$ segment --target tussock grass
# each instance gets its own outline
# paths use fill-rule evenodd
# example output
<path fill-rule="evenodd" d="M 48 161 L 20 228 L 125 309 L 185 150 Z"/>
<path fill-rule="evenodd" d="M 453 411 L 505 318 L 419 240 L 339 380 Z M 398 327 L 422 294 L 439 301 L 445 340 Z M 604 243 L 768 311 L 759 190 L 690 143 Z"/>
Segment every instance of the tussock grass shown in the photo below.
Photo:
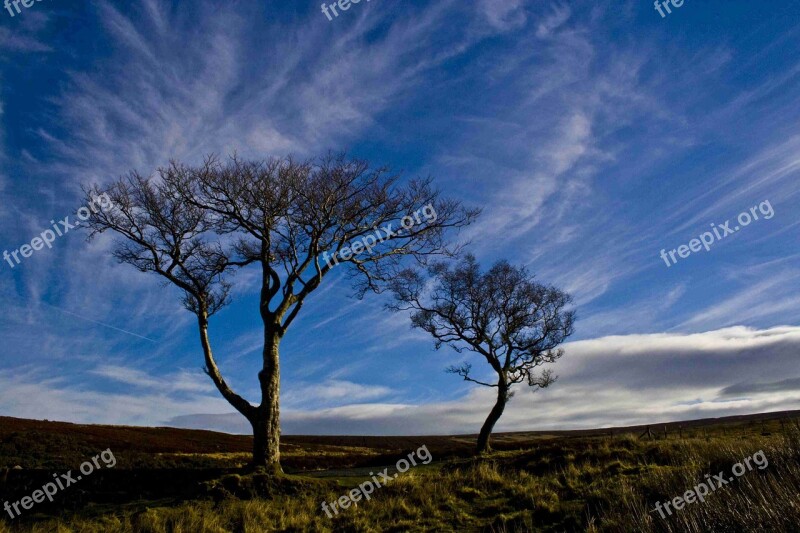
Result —
<path fill-rule="evenodd" d="M 320 508 L 322 501 L 332 502 L 366 479 L 354 473 L 337 478 L 313 481 L 295 475 L 287 478 L 301 488 L 275 491 L 270 499 L 195 501 L 166 506 L 140 504 L 108 509 L 91 506 L 74 515 L 13 524 L 0 520 L 0 532 L 140 532 L 151 533 L 184 532 L 244 533 L 268 531 L 373 532 L 471 531 L 480 532 L 701 532 L 798 531 L 800 511 L 800 430 L 791 425 L 771 432 L 724 432 L 648 441 L 629 436 L 593 437 L 547 440 L 523 449 L 496 452 L 486 457 L 470 459 L 456 458 L 413 468 L 389 484 L 374 491 L 370 501 L 362 500 L 330 519 Z M 708 496 L 705 503 L 692 503 L 665 520 L 652 511 L 656 502 L 670 500 L 704 480 L 704 474 L 729 473 L 732 466 L 762 449 L 770 463 L 763 472 L 756 468 Z"/>
<path fill-rule="evenodd" d="M 702 442 L 684 449 L 686 456 L 681 460 L 675 459 L 664 468 L 654 470 L 647 478 L 626 481 L 621 504 L 604 514 L 601 531 L 684 532 L 688 533 L 769 531 L 774 532 L 792 532 L 800 529 L 800 429 L 791 426 L 776 438 L 726 439 L 721 442 Z M 725 472 L 726 478 L 730 477 L 732 466 L 755 453 L 762 449 L 770 464 L 763 470 L 755 468 L 708 495 L 705 502 L 695 502 L 665 518 L 653 510 L 656 502 L 671 500 L 705 480 L 705 475 Z"/>

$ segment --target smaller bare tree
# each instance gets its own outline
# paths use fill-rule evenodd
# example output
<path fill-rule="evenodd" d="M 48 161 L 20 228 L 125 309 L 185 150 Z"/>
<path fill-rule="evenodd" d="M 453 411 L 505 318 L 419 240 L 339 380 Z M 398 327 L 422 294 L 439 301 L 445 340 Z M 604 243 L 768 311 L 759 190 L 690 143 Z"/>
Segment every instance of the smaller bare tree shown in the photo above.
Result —
<path fill-rule="evenodd" d="M 530 387 L 545 388 L 557 379 L 549 369 L 536 373 L 536 367 L 557 361 L 564 353 L 558 346 L 573 333 L 574 311 L 567 309 L 572 300 L 568 294 L 554 287 L 541 284 L 523 267 L 515 267 L 503 260 L 482 274 L 474 256 L 468 255 L 452 269 L 443 263 L 436 263 L 428 269 L 429 278 L 418 270 L 408 269 L 395 278 L 391 286 L 395 299 L 389 307 L 396 311 L 412 311 L 412 325 L 433 335 L 438 350 L 445 343 L 460 353 L 468 351 L 481 355 L 498 377 L 494 383 L 475 378 L 470 363 L 450 367 L 447 371 L 461 376 L 464 380 L 497 389 L 497 400 L 481 429 L 476 450 L 480 454 L 490 450 L 490 435 L 513 393 L 510 387 L 526 381 Z"/>

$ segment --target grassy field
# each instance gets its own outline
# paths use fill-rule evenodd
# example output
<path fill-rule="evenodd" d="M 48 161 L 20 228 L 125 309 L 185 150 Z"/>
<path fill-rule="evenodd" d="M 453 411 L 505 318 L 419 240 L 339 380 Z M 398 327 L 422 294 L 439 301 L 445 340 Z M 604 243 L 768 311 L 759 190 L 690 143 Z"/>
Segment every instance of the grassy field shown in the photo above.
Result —
<path fill-rule="evenodd" d="M 249 438 L 175 429 L 115 428 L 0 419 L 0 500 L 16 499 L 35 490 L 55 472 L 76 469 L 81 462 L 105 449 L 112 449 L 118 461 L 115 469 L 101 470 L 62 493 L 54 504 L 39 504 L 18 519 L 0 518 L 0 533 L 15 531 L 138 532 L 382 531 L 543 531 L 621 531 L 686 532 L 797 531 L 800 523 L 800 413 L 795 412 L 654 426 L 650 437 L 641 427 L 577 432 L 502 434 L 495 441 L 496 452 L 479 459 L 470 456 L 475 437 L 286 437 L 283 446 L 285 477 L 245 474 L 238 468 L 246 461 Z M 329 518 L 321 509 L 322 501 L 333 501 L 424 444 L 430 451 L 434 461 L 410 469 L 363 500 Z M 719 471 L 729 476 L 733 465 L 762 450 L 770 465 L 747 472 L 705 498 L 663 518 L 654 510 L 656 502 L 670 501 Z"/>

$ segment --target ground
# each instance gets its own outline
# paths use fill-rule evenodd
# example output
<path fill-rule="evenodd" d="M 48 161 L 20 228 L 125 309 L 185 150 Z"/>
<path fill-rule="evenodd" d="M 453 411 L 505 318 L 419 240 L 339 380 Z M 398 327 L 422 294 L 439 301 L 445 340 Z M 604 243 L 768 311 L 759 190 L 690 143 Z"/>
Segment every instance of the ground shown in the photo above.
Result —
<path fill-rule="evenodd" d="M 7 513 L 0 520 L 0 533 L 13 531 L 150 532 L 364 531 L 549 531 L 799 531 L 800 513 L 800 411 L 771 414 L 650 426 L 589 431 L 509 433 L 495 436 L 493 453 L 477 459 L 471 455 L 476 436 L 434 437 L 284 437 L 282 447 L 284 477 L 243 471 L 251 444 L 248 437 L 179 429 L 91 426 L 0 418 L 0 502 L 15 502 L 51 481 L 54 473 L 77 472 L 80 464 L 108 448 L 117 462 L 113 468 L 101 468 L 56 495 L 54 503 L 42 502 L 12 520 Z M 705 499 L 661 517 L 655 503 L 671 501 L 715 473 L 730 472 L 733 465 L 761 451 L 770 463 L 763 468 L 752 468 Z M 392 481 L 374 491 L 369 500 L 364 499 L 328 517 L 321 506 L 340 498 L 388 467 Z M 420 463 L 394 478 L 396 462 L 423 447 L 430 452 L 430 464 Z"/>

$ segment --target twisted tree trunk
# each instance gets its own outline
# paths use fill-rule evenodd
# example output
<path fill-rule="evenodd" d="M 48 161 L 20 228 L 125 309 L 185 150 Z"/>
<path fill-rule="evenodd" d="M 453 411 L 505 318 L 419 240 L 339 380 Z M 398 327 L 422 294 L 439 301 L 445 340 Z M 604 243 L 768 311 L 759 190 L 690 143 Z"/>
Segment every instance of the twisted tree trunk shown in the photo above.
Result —
<path fill-rule="evenodd" d="M 498 382 L 498 393 L 497 400 L 494 406 L 483 425 L 480 432 L 477 443 L 477 454 L 483 454 L 491 451 L 490 438 L 492 432 L 495 425 L 502 415 L 509 398 L 509 386 L 506 379 L 501 377 Z"/>
<path fill-rule="evenodd" d="M 261 404 L 256 408 L 255 414 L 251 422 L 254 434 L 253 467 L 263 467 L 276 472 L 282 472 L 280 464 L 280 409 L 279 405 L 280 387 L 279 336 L 265 331 L 265 342 L 263 356 L 263 369 L 258 373 L 262 396 Z"/>
<path fill-rule="evenodd" d="M 253 430 L 253 454 L 251 468 L 265 468 L 271 472 L 281 473 L 280 460 L 280 423 L 279 400 L 280 394 L 279 335 L 268 328 L 265 328 L 262 370 L 258 373 L 262 396 L 260 405 L 254 406 L 233 391 L 222 376 L 214 358 L 208 333 L 208 314 L 202 310 L 198 315 L 198 321 L 200 336 L 205 358 L 206 371 L 223 397 L 249 421 Z"/>

